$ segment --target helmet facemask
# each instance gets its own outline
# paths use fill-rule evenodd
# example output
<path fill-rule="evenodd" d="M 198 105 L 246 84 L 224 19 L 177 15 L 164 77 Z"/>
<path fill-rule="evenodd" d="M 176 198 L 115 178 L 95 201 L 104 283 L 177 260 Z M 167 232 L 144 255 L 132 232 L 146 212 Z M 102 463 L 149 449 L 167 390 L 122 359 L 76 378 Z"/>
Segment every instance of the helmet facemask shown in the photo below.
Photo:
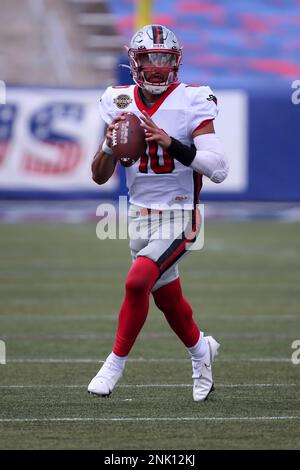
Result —
<path fill-rule="evenodd" d="M 157 49 L 149 49 L 135 50 L 131 48 L 128 52 L 131 70 L 133 79 L 139 86 L 153 94 L 159 94 L 167 90 L 168 87 L 177 82 L 178 69 L 180 64 L 181 56 L 181 50 Z"/>

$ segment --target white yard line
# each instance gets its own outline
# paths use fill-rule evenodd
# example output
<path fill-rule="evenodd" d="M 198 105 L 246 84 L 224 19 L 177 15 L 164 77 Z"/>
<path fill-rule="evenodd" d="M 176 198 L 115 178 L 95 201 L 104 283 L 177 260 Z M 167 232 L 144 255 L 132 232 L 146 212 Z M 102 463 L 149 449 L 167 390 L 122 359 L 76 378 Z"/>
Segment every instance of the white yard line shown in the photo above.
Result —
<path fill-rule="evenodd" d="M 53 320 L 57 321 L 59 320 L 68 321 L 81 320 L 79 321 L 94 320 L 100 321 L 103 320 L 111 320 L 115 321 L 119 318 L 117 314 L 77 314 L 67 314 L 63 315 L 59 314 L 46 314 L 40 313 L 32 314 L 28 313 L 21 314 L 1 313 L 0 317 L 12 319 L 12 318 L 19 318 L 23 320 L 36 320 L 37 318 L 45 320 Z M 256 320 L 260 320 L 264 321 L 269 319 L 271 320 L 284 321 L 297 319 L 299 321 L 299 315 L 295 314 L 270 315 L 266 314 L 241 314 L 237 315 L 223 314 L 211 314 L 198 312 L 194 313 L 201 318 L 223 320 L 236 320 L 241 321 L 250 320 L 248 321 Z M 3 302 L 0 299 L 0 304 L 7 304 L 7 301 Z M 24 301 L 19 301 L 20 304 L 24 305 Z"/>
<path fill-rule="evenodd" d="M 30 358 L 13 358 L 11 359 L 7 359 L 7 364 L 13 363 L 18 364 L 29 363 L 44 364 L 48 364 L 52 363 L 57 364 L 69 363 L 73 364 L 90 363 L 103 363 L 104 361 L 97 358 L 42 358 L 38 359 Z M 244 362 L 250 362 L 258 363 L 256 362 L 267 363 L 291 363 L 291 358 L 269 357 L 260 357 L 258 358 L 232 358 L 216 359 L 217 362 L 235 363 Z M 185 363 L 190 362 L 190 359 L 178 358 L 131 358 L 126 362 L 133 363 Z"/>
<path fill-rule="evenodd" d="M 16 340 L 18 339 L 31 341 L 55 340 L 59 341 L 61 340 L 68 341 L 81 340 L 89 340 L 114 339 L 115 334 L 111 333 L 103 333 L 99 334 L 95 333 L 65 334 L 47 334 L 18 333 L 14 334 L 7 334 L 1 335 L 1 339 L 6 340 Z M 173 337 L 172 333 L 166 332 L 160 333 L 148 333 L 140 335 L 144 340 L 158 338 L 169 338 Z M 294 334 L 289 334 L 288 338 L 294 339 Z M 276 339 L 273 335 L 272 338 Z M 284 339 L 286 336 L 284 334 Z M 237 336 L 240 337 L 240 335 Z"/>
<path fill-rule="evenodd" d="M 51 340 L 60 341 L 89 340 L 114 339 L 116 334 L 110 333 L 87 333 L 65 334 L 49 334 L 15 333 L 10 334 L 2 334 L 0 338 L 7 341 L 12 340 L 18 340 L 18 339 L 32 342 L 37 341 Z M 295 337 L 295 333 L 241 333 L 220 333 L 216 332 L 214 336 L 222 338 L 220 340 L 233 339 L 255 339 L 267 341 L 268 340 L 282 340 L 289 339 L 292 341 Z M 141 333 L 141 339 L 146 340 L 173 338 L 174 334 L 171 332 L 151 332 L 147 333 Z"/>
<path fill-rule="evenodd" d="M 150 421 L 154 422 L 194 421 L 199 421 L 197 422 L 206 421 L 259 421 L 300 420 L 300 416 L 278 416 L 236 417 L 197 417 L 133 417 L 132 418 L 126 417 L 113 417 L 109 418 L 91 417 L 75 417 L 45 418 L 47 417 L 39 418 L 34 417 L 20 418 L 0 418 L 0 423 L 15 422 L 87 422 L 145 422 Z"/>
<path fill-rule="evenodd" d="M 29 388 L 38 389 L 36 388 L 47 389 L 81 388 L 85 388 L 88 386 L 86 384 L 82 385 L 76 384 L 69 385 L 65 384 L 56 385 L 50 384 L 49 385 L 43 384 L 33 384 L 25 385 L 18 384 L 14 385 L 0 385 L 0 389 L 22 389 Z M 218 384 L 217 382 L 216 387 L 221 388 L 242 388 L 265 387 L 300 387 L 300 383 L 298 384 L 293 383 L 289 384 L 285 383 L 265 383 L 243 384 Z M 118 388 L 173 388 L 188 387 L 192 387 L 192 383 L 188 384 L 122 384 L 118 385 Z"/>

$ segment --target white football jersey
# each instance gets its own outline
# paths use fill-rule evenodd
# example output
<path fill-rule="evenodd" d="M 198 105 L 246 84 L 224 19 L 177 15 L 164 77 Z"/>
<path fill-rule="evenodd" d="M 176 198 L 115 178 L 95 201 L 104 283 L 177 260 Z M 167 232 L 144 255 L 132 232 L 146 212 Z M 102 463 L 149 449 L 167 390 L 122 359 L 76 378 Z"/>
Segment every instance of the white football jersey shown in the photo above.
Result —
<path fill-rule="evenodd" d="M 146 110 L 156 125 L 162 129 L 169 135 L 189 146 L 193 144 L 192 134 L 195 130 L 216 117 L 218 112 L 215 96 L 209 86 L 197 86 L 180 83 L 169 87 L 152 106 L 147 107 L 141 99 L 138 85 L 108 87 L 101 98 L 100 111 L 102 119 L 108 124 L 123 111 L 141 115 L 142 110 Z M 154 142 L 147 144 L 146 153 L 131 167 L 126 168 L 126 180 L 129 191 L 129 197 L 130 203 L 148 208 L 164 210 L 175 204 L 186 209 L 193 209 L 199 200 L 199 194 L 202 184 L 202 176 L 195 173 L 191 167 L 187 167 L 171 157 L 165 150 Z"/>

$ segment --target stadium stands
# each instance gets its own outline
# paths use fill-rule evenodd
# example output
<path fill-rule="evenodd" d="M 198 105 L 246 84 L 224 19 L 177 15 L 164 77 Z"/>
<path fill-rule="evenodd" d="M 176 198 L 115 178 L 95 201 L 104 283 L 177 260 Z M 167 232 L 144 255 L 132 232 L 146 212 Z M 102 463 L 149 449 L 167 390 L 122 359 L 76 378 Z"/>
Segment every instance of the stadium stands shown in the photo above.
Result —
<path fill-rule="evenodd" d="M 107 12 L 107 0 L 30 0 L 23 2 L 16 0 L 1 0 L 0 27 L 0 78 L 8 83 L 24 85 L 41 85 L 104 86 L 112 83 L 115 79 L 116 60 L 120 53 L 122 41 L 116 33 L 113 16 Z"/>
<path fill-rule="evenodd" d="M 165 0 L 160 2 L 153 0 L 153 21 L 173 28 L 184 46 L 184 65 L 181 78 L 185 81 L 197 83 L 202 81 L 211 83 L 215 87 L 235 87 L 252 88 L 256 86 L 277 86 L 300 76 L 300 44 L 298 38 L 300 23 L 300 0 L 253 0 L 249 2 L 228 2 L 224 0 Z M 135 0 L 29 0 L 23 3 L 16 0 L 2 0 L 0 20 L 0 78 L 11 83 L 85 86 L 106 85 L 116 81 L 116 67 L 123 50 L 122 46 L 128 42 L 135 28 Z"/>
<path fill-rule="evenodd" d="M 165 0 L 160 2 L 154 1 L 154 22 L 161 23 L 175 30 L 184 47 L 184 66 L 182 72 L 182 77 L 184 81 L 199 83 L 199 80 L 207 81 L 215 87 L 234 87 L 277 86 L 291 81 L 300 76 L 300 45 L 299 38 L 300 16 L 300 0 L 253 0 L 249 2 L 230 2 L 223 0 L 196 1 L 192 0 Z M 119 32 L 129 39 L 134 29 L 134 16 L 135 0 L 111 0 L 109 4 L 112 12 L 117 16 L 117 24 Z"/>

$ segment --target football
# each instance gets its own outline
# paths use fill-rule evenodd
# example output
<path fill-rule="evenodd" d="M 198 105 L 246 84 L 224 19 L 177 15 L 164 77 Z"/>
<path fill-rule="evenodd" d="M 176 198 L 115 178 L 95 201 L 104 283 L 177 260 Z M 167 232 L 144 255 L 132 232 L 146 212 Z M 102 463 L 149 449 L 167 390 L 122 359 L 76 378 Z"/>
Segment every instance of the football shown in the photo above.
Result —
<path fill-rule="evenodd" d="M 134 113 L 126 113 L 125 120 L 120 121 L 118 124 L 118 129 L 114 129 L 112 135 L 112 150 L 115 157 L 124 167 L 128 167 L 134 164 L 139 159 L 146 149 L 145 134 L 144 130 L 141 126 L 141 121 Z"/>

